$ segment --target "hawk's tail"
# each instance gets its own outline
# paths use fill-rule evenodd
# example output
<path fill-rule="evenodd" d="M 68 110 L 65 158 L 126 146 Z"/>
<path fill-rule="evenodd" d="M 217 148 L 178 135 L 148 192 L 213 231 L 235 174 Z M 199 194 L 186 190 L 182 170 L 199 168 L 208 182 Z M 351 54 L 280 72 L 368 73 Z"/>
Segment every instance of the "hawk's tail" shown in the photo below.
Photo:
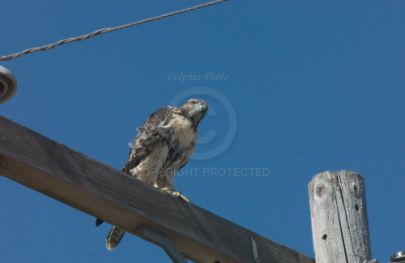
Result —
<path fill-rule="evenodd" d="M 123 237 L 125 233 L 125 231 L 124 230 L 119 228 L 116 226 L 112 226 L 112 227 L 109 232 L 106 239 L 106 248 L 111 251 L 112 250 L 117 246 Z"/>

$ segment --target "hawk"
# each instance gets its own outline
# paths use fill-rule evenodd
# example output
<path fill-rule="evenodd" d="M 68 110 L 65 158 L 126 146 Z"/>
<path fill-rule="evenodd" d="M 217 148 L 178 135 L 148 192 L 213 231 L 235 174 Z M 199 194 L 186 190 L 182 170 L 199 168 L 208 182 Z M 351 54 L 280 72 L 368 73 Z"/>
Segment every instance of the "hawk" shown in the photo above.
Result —
<path fill-rule="evenodd" d="M 178 108 L 169 106 L 162 108 L 151 114 L 142 127 L 138 129 L 137 135 L 131 146 L 128 160 L 123 171 L 144 182 L 161 190 L 188 201 L 186 197 L 176 191 L 173 185 L 174 178 L 176 174 L 187 162 L 190 158 L 194 150 L 197 140 L 197 127 L 209 108 L 205 101 L 198 99 L 190 99 L 185 104 Z M 106 241 L 106 246 L 108 250 L 112 250 L 118 245 L 125 233 L 125 231 L 113 225 L 108 234 Z M 96 224 L 98 226 L 104 221 L 97 219 Z"/>

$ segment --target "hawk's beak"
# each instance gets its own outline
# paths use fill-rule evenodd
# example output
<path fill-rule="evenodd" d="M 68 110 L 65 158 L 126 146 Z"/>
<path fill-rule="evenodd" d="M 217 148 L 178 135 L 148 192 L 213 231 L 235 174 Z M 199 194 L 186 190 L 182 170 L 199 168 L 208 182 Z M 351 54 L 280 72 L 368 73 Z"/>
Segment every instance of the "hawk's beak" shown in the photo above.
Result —
<path fill-rule="evenodd" d="M 206 102 L 202 101 L 200 103 L 201 107 L 201 111 L 204 113 L 206 113 L 208 110 L 208 104 Z"/>
<path fill-rule="evenodd" d="M 201 111 L 205 114 L 208 110 L 208 105 L 207 104 L 203 104 L 202 107 Z"/>

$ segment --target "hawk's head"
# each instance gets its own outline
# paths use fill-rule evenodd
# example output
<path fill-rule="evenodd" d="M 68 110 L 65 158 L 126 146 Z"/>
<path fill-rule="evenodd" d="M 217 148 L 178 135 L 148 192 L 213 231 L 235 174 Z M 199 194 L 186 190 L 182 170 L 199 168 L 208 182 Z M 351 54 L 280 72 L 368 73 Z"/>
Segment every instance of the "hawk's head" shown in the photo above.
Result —
<path fill-rule="evenodd" d="M 189 99 L 188 101 L 179 108 L 180 114 L 181 114 L 187 118 L 192 122 L 194 127 L 196 127 L 205 115 L 208 109 L 208 104 L 204 101 L 200 99 Z"/>

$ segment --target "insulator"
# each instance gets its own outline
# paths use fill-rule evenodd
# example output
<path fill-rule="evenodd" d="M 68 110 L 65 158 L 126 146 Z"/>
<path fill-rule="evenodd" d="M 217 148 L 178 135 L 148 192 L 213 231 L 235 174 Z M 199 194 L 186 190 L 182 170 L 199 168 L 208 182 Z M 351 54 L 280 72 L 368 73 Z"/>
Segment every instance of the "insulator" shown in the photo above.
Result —
<path fill-rule="evenodd" d="M 0 66 L 0 104 L 4 103 L 5 102 L 11 98 L 16 92 L 17 87 L 17 83 L 16 79 L 12 73 L 6 68 L 2 66 Z"/>

